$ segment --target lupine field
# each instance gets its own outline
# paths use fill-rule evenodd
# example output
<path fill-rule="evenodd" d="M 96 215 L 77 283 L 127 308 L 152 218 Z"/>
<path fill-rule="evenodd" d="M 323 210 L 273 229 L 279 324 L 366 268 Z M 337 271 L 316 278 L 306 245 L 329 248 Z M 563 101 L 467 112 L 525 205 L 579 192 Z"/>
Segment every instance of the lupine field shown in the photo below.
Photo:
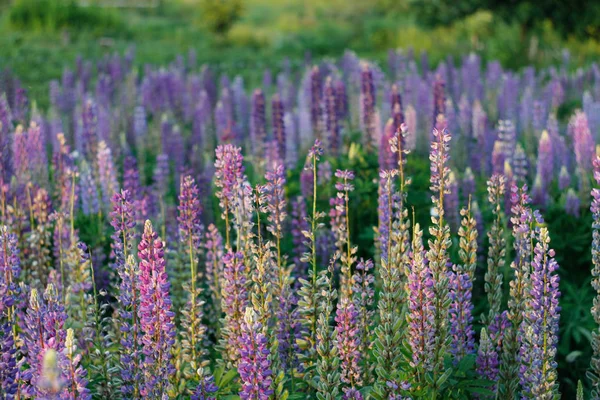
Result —
<path fill-rule="evenodd" d="M 567 52 L 556 67 L 511 71 L 471 55 L 430 66 L 427 56 L 392 50 L 383 66 L 347 51 L 340 59 L 308 62 L 298 69 L 285 62 L 264 71 L 261 84 L 247 84 L 242 76 L 226 76 L 209 64 L 199 65 L 195 52 L 180 56 L 169 65 L 136 67 L 134 50 L 93 61 L 81 59 L 65 68 L 61 79 L 48 82 L 50 106 L 41 110 L 14 73 L 3 73 L 0 85 L 0 397 L 4 399 L 506 399 L 600 399 L 600 157 L 595 150 L 600 138 L 600 66 L 573 68 Z"/>

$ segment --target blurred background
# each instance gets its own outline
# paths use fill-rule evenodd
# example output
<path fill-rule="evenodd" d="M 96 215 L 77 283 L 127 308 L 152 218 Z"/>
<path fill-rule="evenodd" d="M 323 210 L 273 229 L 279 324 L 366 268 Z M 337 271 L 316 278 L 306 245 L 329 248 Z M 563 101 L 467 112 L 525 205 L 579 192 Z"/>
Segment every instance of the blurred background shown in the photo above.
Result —
<path fill-rule="evenodd" d="M 210 62 L 225 72 L 242 73 L 251 83 L 255 74 L 259 80 L 265 67 L 278 68 L 286 57 L 293 66 L 303 65 L 307 58 L 338 57 L 348 48 L 385 66 L 387 51 L 392 48 L 402 48 L 417 54 L 426 51 L 432 65 L 447 57 L 473 52 L 480 54 L 483 60 L 497 59 L 506 67 L 517 69 L 525 65 L 547 66 L 560 60 L 567 48 L 574 68 L 594 60 L 600 53 L 600 2 L 581 0 L 564 1 L 546 0 L 529 1 L 509 0 L 183 0 L 0 0 L 0 68 L 15 71 L 42 108 L 47 101 L 47 81 L 60 76 L 63 65 L 73 63 L 78 55 L 88 58 L 98 58 L 105 53 L 122 52 L 131 45 L 136 47 L 136 62 L 164 64 L 194 47 L 199 62 Z"/>

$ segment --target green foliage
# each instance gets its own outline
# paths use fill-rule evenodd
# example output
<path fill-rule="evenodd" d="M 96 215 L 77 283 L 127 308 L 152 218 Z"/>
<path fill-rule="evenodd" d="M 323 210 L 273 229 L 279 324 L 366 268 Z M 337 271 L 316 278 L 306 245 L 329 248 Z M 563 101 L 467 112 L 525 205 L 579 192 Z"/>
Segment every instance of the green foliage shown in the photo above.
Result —
<path fill-rule="evenodd" d="M 108 10 L 96 7 L 82 7 L 74 0 L 16 0 L 8 11 L 9 22 L 14 28 L 29 31 L 54 32 L 65 30 L 77 31 L 88 31 L 105 34 L 111 32 L 126 32 L 126 26 L 116 13 Z"/>
<path fill-rule="evenodd" d="M 201 0 L 200 5 L 201 19 L 211 32 L 221 35 L 227 32 L 240 17 L 242 15 L 243 7 L 243 0 Z"/>

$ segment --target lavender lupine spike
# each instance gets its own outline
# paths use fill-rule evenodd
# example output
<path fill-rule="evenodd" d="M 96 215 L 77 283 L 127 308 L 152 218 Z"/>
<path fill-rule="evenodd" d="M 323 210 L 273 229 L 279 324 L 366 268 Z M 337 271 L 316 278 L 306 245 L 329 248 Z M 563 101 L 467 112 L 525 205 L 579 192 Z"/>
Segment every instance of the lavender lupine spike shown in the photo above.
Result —
<path fill-rule="evenodd" d="M 372 333 L 374 312 L 373 308 L 374 298 L 374 284 L 375 278 L 372 272 L 374 265 L 372 260 L 361 260 L 356 267 L 356 271 L 353 278 L 354 284 L 353 293 L 354 297 L 353 300 L 358 313 L 360 336 L 360 351 L 362 363 L 363 379 L 363 384 L 369 384 L 372 380 L 373 364 L 370 359 L 369 354 L 372 347 Z"/>
<path fill-rule="evenodd" d="M 206 277 L 210 291 L 210 297 L 211 301 L 206 304 L 210 307 L 207 312 L 207 318 L 209 322 L 208 328 L 212 330 L 218 329 L 219 318 L 221 314 L 221 290 L 223 279 L 222 256 L 223 258 L 223 240 L 221 235 L 214 224 L 210 224 L 207 229 L 203 246 L 205 250 L 204 260 L 205 264 Z"/>
<path fill-rule="evenodd" d="M 87 162 L 83 161 L 80 170 L 80 179 L 79 183 L 80 187 L 80 191 L 81 207 L 84 215 L 98 214 L 100 208 L 98 190 L 97 183 Z"/>
<path fill-rule="evenodd" d="M 30 174 L 29 165 L 29 155 L 27 151 L 28 136 L 28 132 L 24 130 L 23 125 L 18 125 L 13 136 L 12 158 L 13 164 L 12 169 L 17 179 L 17 182 L 21 184 L 25 184 L 29 178 Z"/>
<path fill-rule="evenodd" d="M 550 238 L 546 227 L 540 227 L 539 240 L 534 249 L 534 256 L 531 264 L 532 270 L 526 311 L 522 327 L 523 336 L 519 355 L 521 364 L 520 370 L 522 390 L 522 398 L 527 399 L 552 399 L 559 396 L 558 389 L 557 364 L 555 360 L 557 351 L 560 308 L 558 301 L 560 296 L 559 285 L 559 278 L 556 273 L 558 266 L 554 258 L 554 251 L 549 248 Z"/>
<path fill-rule="evenodd" d="M 251 100 L 251 108 L 250 133 L 250 140 L 253 154 L 259 159 L 263 157 L 264 147 L 267 135 L 266 128 L 265 99 L 263 92 L 259 89 L 254 91 Z"/>
<path fill-rule="evenodd" d="M 444 219 L 444 196 L 448 194 L 449 176 L 450 170 L 447 165 L 449 158 L 449 143 L 451 136 L 446 130 L 440 132 L 435 128 L 433 132 L 434 139 L 431 144 L 430 160 L 431 164 L 431 184 L 430 188 L 433 193 L 432 200 L 434 207 L 433 225 L 428 229 L 433 239 L 429 239 L 429 249 L 427 256 L 433 280 L 434 306 L 435 348 L 432 361 L 432 368 L 434 376 L 434 393 L 438 391 L 437 378 L 443 371 L 443 358 L 448 344 L 447 329 L 447 319 L 449 302 L 448 293 L 448 279 L 447 275 L 448 249 L 451 243 L 449 228 Z"/>
<path fill-rule="evenodd" d="M 110 148 L 108 148 L 105 142 L 101 141 L 98 145 L 97 159 L 98 173 L 100 186 L 102 190 L 102 202 L 105 206 L 105 211 L 109 212 L 108 208 L 110 204 L 110 199 L 112 195 L 118 191 L 118 184 L 116 172 Z"/>
<path fill-rule="evenodd" d="M 64 363 L 63 369 L 67 371 L 67 377 L 65 385 L 72 388 L 71 391 L 73 398 L 84 400 L 91 400 L 92 396 L 90 390 L 87 388 L 88 382 L 86 378 L 88 372 L 80 365 L 81 359 L 81 354 L 78 354 L 75 342 L 74 333 L 73 329 L 69 328 L 66 333 L 65 346 L 63 351 Z"/>
<path fill-rule="evenodd" d="M 504 218 L 503 205 L 505 193 L 506 180 L 504 175 L 494 174 L 488 182 L 488 199 L 492 207 L 492 211 L 494 216 L 494 221 L 491 229 L 488 234 L 490 244 L 488 252 L 487 266 L 487 270 L 485 274 L 485 290 L 487 294 L 490 309 L 487 318 L 482 317 L 484 321 L 493 321 L 500 311 L 502 300 L 502 284 L 504 268 L 506 248 L 504 233 Z"/>
<path fill-rule="evenodd" d="M 477 366 L 477 373 L 482 377 L 491 381 L 497 381 L 499 370 L 499 358 L 494 345 L 490 339 L 485 328 L 483 328 L 481 332 L 479 347 L 477 354 L 477 358 L 476 362 Z"/>
<path fill-rule="evenodd" d="M 580 215 L 580 200 L 574 189 L 569 188 L 566 195 L 565 202 L 565 212 L 570 215 L 578 219 Z"/>
<path fill-rule="evenodd" d="M 415 224 L 412 243 L 413 248 L 409 273 L 406 286 L 408 302 L 408 311 L 406 316 L 408 324 L 408 331 L 406 335 L 412 354 L 410 365 L 418 371 L 433 371 L 434 365 L 436 340 L 434 285 L 431 271 L 424 258 L 424 251 L 422 239 L 422 231 L 419 224 Z"/>
<path fill-rule="evenodd" d="M 334 213 L 340 217 L 337 224 L 336 235 L 336 245 L 340 252 L 342 265 L 341 272 L 342 274 L 340 286 L 341 296 L 342 299 L 351 297 L 353 284 L 352 277 L 352 267 L 356 260 L 357 247 L 351 245 L 349 225 L 349 193 L 353 191 L 354 187 L 352 183 L 354 179 L 354 172 L 346 170 L 337 170 L 335 174 L 338 180 L 335 186 L 337 193 L 335 199 L 332 199 L 335 205 Z"/>
<path fill-rule="evenodd" d="M 140 303 L 138 314 L 143 335 L 139 338 L 144 356 L 142 365 L 143 381 L 140 392 L 143 397 L 162 398 L 170 388 L 169 378 L 174 374 L 175 370 L 171 360 L 171 353 L 175 340 L 174 314 L 171 310 L 171 300 L 169 294 L 169 284 L 165 268 L 164 245 L 155 232 L 150 221 L 146 221 L 143 234 L 138 249 L 140 276 Z"/>
<path fill-rule="evenodd" d="M 397 170 L 385 170 L 381 169 L 379 174 L 378 199 L 378 226 L 376 229 L 376 244 L 382 261 L 387 263 L 391 256 L 391 245 L 390 240 L 392 227 L 394 195 L 393 179 L 397 174 Z"/>
<path fill-rule="evenodd" d="M 441 76 L 437 75 L 434 82 L 433 91 L 433 128 L 439 130 L 445 129 L 447 124 L 445 120 L 446 108 L 445 83 Z"/>
<path fill-rule="evenodd" d="M 518 354 L 521 343 L 519 327 L 521 326 L 526 308 L 526 298 L 528 290 L 530 270 L 531 254 L 533 250 L 531 246 L 535 232 L 534 224 L 542 221 L 538 214 L 533 214 L 529 206 L 531 202 L 526 184 L 519 188 L 515 184 L 511 188 L 512 215 L 511 220 L 513 228 L 514 246 L 517 258 L 510 264 L 515 276 L 510 283 L 507 317 L 512 325 L 511 329 L 506 330 L 502 351 L 500 374 L 499 396 L 503 398 L 516 398 L 519 388 L 519 369 Z"/>
<path fill-rule="evenodd" d="M 566 166 L 563 165 L 560 170 L 558 180 L 558 186 L 560 191 L 565 191 L 570 186 L 571 182 L 571 178 Z"/>
<path fill-rule="evenodd" d="M 237 367 L 242 385 L 242 388 L 239 394 L 242 400 L 268 400 L 273 393 L 271 388 L 272 380 L 272 372 L 270 368 L 271 364 L 269 357 L 268 340 L 263 332 L 263 328 L 257 320 L 255 311 L 250 307 L 247 306 L 241 326 L 239 342 L 240 359 Z"/>
<path fill-rule="evenodd" d="M 316 372 L 318 379 L 316 384 L 317 388 L 317 398 L 324 400 L 332 400 L 336 398 L 339 393 L 339 385 L 340 375 L 338 371 L 340 360 L 338 353 L 339 343 L 337 335 L 338 329 L 331 329 L 330 322 L 331 316 L 333 312 L 333 303 L 337 296 L 337 292 L 332 286 L 334 267 L 339 254 L 337 252 L 330 261 L 328 269 L 320 273 L 318 286 L 321 290 L 318 301 L 319 305 L 318 308 L 319 314 L 316 326 L 316 351 L 319 356 L 316 361 Z"/>
<path fill-rule="evenodd" d="M 372 148 L 378 142 L 375 113 L 376 101 L 375 85 L 373 79 L 373 72 L 368 63 L 363 63 L 361 67 L 361 72 L 360 76 L 361 80 L 361 91 L 360 95 L 361 107 L 361 121 L 365 134 L 365 143 L 368 148 Z"/>
<path fill-rule="evenodd" d="M 225 220 L 226 228 L 226 246 L 230 248 L 230 231 L 229 220 L 235 204 L 237 193 L 243 177 L 244 169 L 242 164 L 243 160 L 241 153 L 241 149 L 230 144 L 218 146 L 216 150 L 215 170 L 215 186 L 219 189 L 216 194 L 222 211 L 221 217 Z"/>
<path fill-rule="evenodd" d="M 200 298 L 201 290 L 197 286 L 199 257 L 198 253 L 202 243 L 202 237 L 204 229 L 200 220 L 202 209 L 199 199 L 199 190 L 193 178 L 189 175 L 181 178 L 181 183 L 178 208 L 179 236 L 180 241 L 189 262 L 189 283 L 184 284 L 184 289 L 187 293 L 188 300 L 182 312 L 181 322 L 182 330 L 181 334 L 182 358 L 190 370 L 184 370 L 184 375 L 188 380 L 194 375 L 198 367 L 199 358 L 205 355 L 201 346 L 207 328 L 202 324 L 203 314 L 203 302 Z"/>
<path fill-rule="evenodd" d="M 547 190 L 553 178 L 554 169 L 553 146 L 551 139 L 547 131 L 545 129 L 540 136 L 538 148 L 537 174 L 542 177 L 542 189 Z"/>
<path fill-rule="evenodd" d="M 199 370 L 198 375 L 202 377 L 200 382 L 191 396 L 191 400 L 216 400 L 219 389 L 214 380 L 214 376 L 210 375 L 204 375 L 204 372 Z"/>
<path fill-rule="evenodd" d="M 320 302 L 318 297 L 322 286 L 322 281 L 318 276 L 317 253 L 317 236 L 324 213 L 317 211 L 317 188 L 318 162 L 323 153 L 320 140 L 316 139 L 307 156 L 304 168 L 305 172 L 312 174 L 312 190 L 313 196 L 312 200 L 311 215 L 307 217 L 306 221 L 310 227 L 305 231 L 301 231 L 305 239 L 305 246 L 310 250 L 303 254 L 301 260 L 309 265 L 309 269 L 307 279 L 298 279 L 301 286 L 298 292 L 299 299 L 298 306 L 302 324 L 305 329 L 304 337 L 297 342 L 306 353 L 303 359 L 303 366 L 309 368 L 315 365 L 317 358 L 317 327 L 320 320 L 319 310 Z"/>
<path fill-rule="evenodd" d="M 286 132 L 284 120 L 285 111 L 283 102 L 280 98 L 278 94 L 273 95 L 271 104 L 272 106 L 272 116 L 273 136 L 275 141 L 277 145 L 278 153 L 278 158 L 283 161 L 287 160 L 286 155 L 287 143 Z"/>
<path fill-rule="evenodd" d="M 448 178 L 448 192 L 444 199 L 444 210 L 447 215 L 447 220 L 450 227 L 452 231 L 456 232 L 459 228 L 460 222 L 459 201 L 458 184 L 456 177 L 453 171 L 450 171 Z"/>
<path fill-rule="evenodd" d="M 27 138 L 27 147 L 30 171 L 33 181 L 39 185 L 42 185 L 48 182 L 48 167 L 46 137 L 39 124 L 33 121 L 32 121 L 29 126 Z"/>
<path fill-rule="evenodd" d="M 454 271 L 450 273 L 449 283 L 451 303 L 449 311 L 450 327 L 450 332 L 452 339 L 450 351 L 454 357 L 454 362 L 457 363 L 466 356 L 474 353 L 475 348 L 474 343 L 474 333 L 472 325 L 472 315 L 473 305 L 471 300 L 472 296 L 472 282 L 469 272 L 463 272 L 463 268 L 455 265 Z"/>
<path fill-rule="evenodd" d="M 339 153 L 340 147 L 340 114 L 338 108 L 338 104 L 337 95 L 333 81 L 331 77 L 327 77 L 324 88 L 324 106 L 328 148 L 331 154 L 335 156 Z"/>
<path fill-rule="evenodd" d="M 592 276 L 592 286 L 596 294 L 591 311 L 593 317 L 596 324 L 600 326 L 600 190 L 596 187 L 591 192 L 592 197 L 591 210 L 593 218 L 593 224 L 592 259 L 593 267 L 591 272 Z M 600 334 L 597 327 L 592 334 L 592 348 L 593 352 L 590 369 L 587 375 L 592 384 L 592 398 L 600 398 Z M 596 186 L 600 185 L 600 156 L 597 155 L 593 161 L 594 173 L 594 178 Z"/>
<path fill-rule="evenodd" d="M 588 121 L 584 112 L 576 112 L 574 116 L 571 118 L 570 125 L 572 126 L 573 142 L 575 157 L 578 169 L 577 170 L 579 181 L 580 192 L 585 193 L 589 192 L 589 180 L 587 175 L 590 171 L 594 152 L 594 142 L 588 125 Z"/>
<path fill-rule="evenodd" d="M 309 225 L 307 221 L 307 212 L 305 199 L 301 196 L 298 196 L 297 198 L 291 201 L 291 232 L 294 249 L 294 271 L 293 275 L 297 278 L 306 278 L 306 273 L 307 263 L 302 260 L 302 255 L 309 250 L 305 244 L 305 239 L 303 232 L 309 230 Z"/>
<path fill-rule="evenodd" d="M 311 69 L 309 78 L 310 80 L 310 118 L 313 135 L 317 139 L 322 139 L 323 134 L 322 111 L 322 80 L 318 66 L 315 66 Z"/>
<path fill-rule="evenodd" d="M 225 316 L 222 322 L 222 329 L 221 331 L 224 350 L 223 355 L 223 362 L 228 366 L 237 366 L 240 358 L 240 338 L 239 334 L 243 321 L 243 316 L 248 303 L 248 297 L 246 285 L 246 269 L 243 262 L 244 257 L 242 253 L 234 253 L 230 251 L 223 256 L 224 269 L 223 274 L 223 285 L 221 290 L 222 308 Z"/>
<path fill-rule="evenodd" d="M 361 338 L 358 318 L 359 316 L 354 304 L 349 297 L 343 297 L 338 307 L 335 319 L 336 323 L 336 342 L 338 355 L 340 359 L 340 365 L 341 371 L 340 380 L 351 388 L 360 387 L 363 383 L 362 379 L 361 360 L 362 354 L 360 353 L 361 345 Z"/>

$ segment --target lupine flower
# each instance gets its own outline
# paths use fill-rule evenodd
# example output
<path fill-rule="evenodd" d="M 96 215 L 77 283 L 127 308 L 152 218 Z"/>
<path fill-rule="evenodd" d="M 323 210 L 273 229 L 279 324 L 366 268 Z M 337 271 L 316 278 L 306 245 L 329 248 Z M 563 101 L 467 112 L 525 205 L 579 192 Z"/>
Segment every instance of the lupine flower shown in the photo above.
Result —
<path fill-rule="evenodd" d="M 316 323 L 316 350 L 318 357 L 316 363 L 316 373 L 319 378 L 317 382 L 317 391 L 320 397 L 331 396 L 328 398 L 335 398 L 339 393 L 339 384 L 340 376 L 338 369 L 340 362 L 338 355 L 339 342 L 337 336 L 338 329 L 331 329 L 330 320 L 334 305 L 333 304 L 337 296 L 337 292 L 332 286 L 332 278 L 334 270 L 334 266 L 339 255 L 336 252 L 329 263 L 329 268 L 321 272 L 318 281 L 318 286 L 321 290 L 319 295 L 318 304 L 318 320 Z"/>
<path fill-rule="evenodd" d="M 571 130 L 572 130 L 574 148 L 581 188 L 587 192 L 586 188 L 589 183 L 585 175 L 590 171 L 594 152 L 594 142 L 591 133 L 589 129 L 586 115 L 582 112 L 576 112 L 570 121 Z"/>
<path fill-rule="evenodd" d="M 322 113 L 322 81 L 319 69 L 316 65 L 311 70 L 309 75 L 310 93 L 310 118 L 312 130 L 315 138 L 317 139 L 321 139 L 323 134 Z"/>
<path fill-rule="evenodd" d="M 336 325 L 337 351 L 340 359 L 341 375 L 340 377 L 341 381 L 353 387 L 362 385 L 361 355 L 360 351 L 361 347 L 361 333 L 359 328 L 358 313 L 355 308 L 354 303 L 348 298 L 343 298 L 340 305 L 338 307 L 335 319 Z"/>
<path fill-rule="evenodd" d="M 240 346 L 239 348 L 240 358 L 238 366 L 238 370 L 242 384 L 242 389 L 239 394 L 241 399 L 246 400 L 265 400 L 269 399 L 274 390 L 271 389 L 272 379 L 272 372 L 270 368 L 271 364 L 269 358 L 268 339 L 263 333 L 263 328 L 256 319 L 256 315 L 251 307 L 247 307 L 245 311 L 244 318 L 241 326 L 239 342 Z"/>
<path fill-rule="evenodd" d="M 230 144 L 218 146 L 216 150 L 215 170 L 215 186 L 219 189 L 216 194 L 222 211 L 221 217 L 226 221 L 226 245 L 230 246 L 230 239 L 229 234 L 230 230 L 229 223 L 229 215 L 233 209 L 238 189 L 241 183 L 244 171 L 244 167 L 242 166 L 243 158 L 241 154 L 241 149 Z"/>
<path fill-rule="evenodd" d="M 328 148 L 332 155 L 337 155 L 340 148 L 340 114 L 338 108 L 337 94 L 334 85 L 332 78 L 328 77 L 326 80 L 324 88 L 324 106 L 327 137 L 328 144 Z"/>
<path fill-rule="evenodd" d="M 240 358 L 240 337 L 239 333 L 243 322 L 243 316 L 248 303 L 248 297 L 246 285 L 246 269 L 243 262 L 243 254 L 230 252 L 223 256 L 224 269 L 223 274 L 223 286 L 221 290 L 222 308 L 225 316 L 221 333 L 223 337 L 224 351 L 223 358 L 227 365 L 237 365 Z"/>
<path fill-rule="evenodd" d="M 504 234 L 504 221 L 503 204 L 505 192 L 506 181 L 504 175 L 495 174 L 488 182 L 488 200 L 492 207 L 492 211 L 494 215 L 494 221 L 491 229 L 488 233 L 490 244 L 488 252 L 487 266 L 487 270 L 485 274 L 485 290 L 488 296 L 488 301 L 490 310 L 486 321 L 493 321 L 500 310 L 502 299 L 502 280 L 504 267 L 506 248 Z"/>
<path fill-rule="evenodd" d="M 390 141 L 395 137 L 396 131 L 394 125 L 394 120 L 390 118 L 387 122 L 385 126 L 383 131 L 383 135 L 381 139 L 379 151 L 379 165 L 380 169 L 391 169 L 395 167 L 397 163 L 397 158 L 394 152 L 392 152 Z"/>
<path fill-rule="evenodd" d="M 539 141 L 538 150 L 537 173 L 541 176 L 542 180 L 542 187 L 546 189 L 551 182 L 553 178 L 554 163 L 553 154 L 553 146 L 549 135 L 547 131 L 543 131 Z"/>
<path fill-rule="evenodd" d="M 277 145 L 278 153 L 278 159 L 285 161 L 287 159 L 286 156 L 286 132 L 284 120 L 285 111 L 284 109 L 284 105 L 278 94 L 275 94 L 272 99 L 272 116 L 273 136 L 275 141 Z"/>
<path fill-rule="evenodd" d="M 361 91 L 360 95 L 361 109 L 361 122 L 365 135 L 366 144 L 369 149 L 377 143 L 378 139 L 376 135 L 377 130 L 376 125 L 376 118 L 375 114 L 376 100 L 375 86 L 373 80 L 373 73 L 368 63 L 363 63 L 361 67 Z"/>
<path fill-rule="evenodd" d="M 448 302 L 448 278 L 446 273 L 448 258 L 448 248 L 451 244 L 449 227 L 445 224 L 444 197 L 448 192 L 448 178 L 450 171 L 447 165 L 449 158 L 449 143 L 451 136 L 446 130 L 440 132 L 435 128 L 433 132 L 434 139 L 431 144 L 431 151 L 430 155 L 431 167 L 430 189 L 435 195 L 431 197 L 434 207 L 433 225 L 428 229 L 433 238 L 430 242 L 430 249 L 427 254 L 433 282 L 434 306 L 434 329 L 435 334 L 432 367 L 434 374 L 439 374 L 443 367 L 443 358 L 448 340 L 446 333 L 448 328 L 446 323 Z"/>
<path fill-rule="evenodd" d="M 87 372 L 80 364 L 82 355 L 77 353 L 77 347 L 75 342 L 73 329 L 69 328 L 66 333 L 65 346 L 63 352 L 66 366 L 62 367 L 67 371 L 67 378 L 64 386 L 70 387 L 73 392 L 70 394 L 75 398 L 85 400 L 91 400 L 92 397 L 89 389 L 87 388 L 88 382 L 86 378 Z"/>
<path fill-rule="evenodd" d="M 110 148 L 108 148 L 105 142 L 101 141 L 98 146 L 97 160 L 99 181 L 102 192 L 102 201 L 106 208 L 110 203 L 110 197 L 118 191 L 118 184 L 116 172 Z"/>
<path fill-rule="evenodd" d="M 560 293 L 558 288 L 559 278 L 556 272 L 558 265 L 554 258 L 554 251 L 548 247 L 550 240 L 546 227 L 541 227 L 539 235 L 539 240 L 534 249 L 534 256 L 532 261 L 531 284 L 522 329 L 523 334 L 520 352 L 520 381 L 523 389 L 522 396 L 530 399 L 551 398 L 557 394 L 558 386 L 555 356 L 557 351 L 558 329 L 560 308 L 558 304 Z"/>
<path fill-rule="evenodd" d="M 293 275 L 298 278 L 306 276 L 306 270 L 307 264 L 302 261 L 302 256 L 308 249 L 305 245 L 305 238 L 302 232 L 309 231 L 309 226 L 307 220 L 307 214 L 306 203 L 303 197 L 299 196 L 297 198 L 291 201 L 291 206 L 292 210 L 291 215 L 291 232 L 294 249 L 294 260 L 295 270 Z"/>
<path fill-rule="evenodd" d="M 198 251 L 201 245 L 204 228 L 200 221 L 202 207 L 198 198 L 199 191 L 193 178 L 189 175 L 181 179 L 181 184 L 178 209 L 179 235 L 180 242 L 189 260 L 189 283 L 184 284 L 184 288 L 188 293 L 188 300 L 182 312 L 181 325 L 183 329 L 182 335 L 182 359 L 190 365 L 192 371 L 184 371 L 190 377 L 195 371 L 198 358 L 203 355 L 202 344 L 206 328 L 202 323 L 203 315 L 202 303 L 199 298 L 201 293 L 196 284 L 198 277 L 198 268 L 199 258 Z"/>
<path fill-rule="evenodd" d="M 446 113 L 446 105 L 445 88 L 445 84 L 442 78 L 438 75 L 434 81 L 433 92 L 433 128 L 441 131 L 447 127 L 445 121 L 444 117 Z"/>
<path fill-rule="evenodd" d="M 406 286 L 408 301 L 408 308 L 407 319 L 409 332 L 406 336 L 412 352 L 410 363 L 413 368 L 422 369 L 430 372 L 434 367 L 436 333 L 435 318 L 435 300 L 434 283 L 431 271 L 426 263 L 422 241 L 422 231 L 417 223 L 414 228 L 412 248 L 413 247 L 410 269 Z"/>
<path fill-rule="evenodd" d="M 370 383 L 370 376 L 372 367 L 368 355 L 372 345 L 371 341 L 371 337 L 374 313 L 372 309 L 374 301 L 374 283 L 375 279 L 371 272 L 374 267 L 371 259 L 365 261 L 361 259 L 356 267 L 356 271 L 353 277 L 354 285 L 353 289 L 354 303 L 358 313 L 359 325 L 361 338 L 360 341 L 360 351 L 362 363 L 362 368 L 364 377 L 363 382 Z"/>
<path fill-rule="evenodd" d="M 336 104 L 337 114 L 340 119 L 346 118 L 348 114 L 349 110 L 348 103 L 348 98 L 345 84 L 342 80 L 338 80 L 335 82 Z"/>
<path fill-rule="evenodd" d="M 170 377 L 175 371 L 171 359 L 171 350 L 175 341 L 175 328 L 173 320 L 174 314 L 171 310 L 171 300 L 169 296 L 169 284 L 165 270 L 164 245 L 155 232 L 150 221 L 146 221 L 143 234 L 138 249 L 140 276 L 140 304 L 138 314 L 143 335 L 139 338 L 144 356 L 142 365 L 143 383 L 139 393 L 144 397 L 161 398 L 165 395 L 170 385 L 169 381 Z"/>
<path fill-rule="evenodd" d="M 457 231 L 460 223 L 459 206 L 459 202 L 458 183 L 454 172 L 450 171 L 448 178 L 447 194 L 444 197 L 444 210 L 447 214 L 447 220 L 450 227 L 453 231 Z"/>
<path fill-rule="evenodd" d="M 30 173 L 29 168 L 29 155 L 27 151 L 28 136 L 28 132 L 23 129 L 23 126 L 19 125 L 14 132 L 12 153 L 13 159 L 13 164 L 12 168 L 16 176 L 19 183 L 24 184 L 28 179 Z"/>
<path fill-rule="evenodd" d="M 563 191 L 570 187 L 571 182 L 571 178 L 566 166 L 563 165 L 560 170 L 559 176 L 558 179 L 558 186 L 560 191 Z"/>
<path fill-rule="evenodd" d="M 499 358 L 494 345 L 490 339 L 485 328 L 482 328 L 479 346 L 477 357 L 477 371 L 482 377 L 491 381 L 496 381 L 498 376 L 499 368 Z"/>
<path fill-rule="evenodd" d="M 209 323 L 208 329 L 216 329 L 221 313 L 221 290 L 223 278 L 223 270 L 221 261 L 223 256 L 223 240 L 221 235 L 214 224 L 210 224 L 207 229 L 203 246 L 205 252 L 204 256 L 206 277 L 211 297 L 211 301 L 207 303 L 208 308 L 207 315 Z"/>
<path fill-rule="evenodd" d="M 210 375 L 206 375 L 202 377 L 200 382 L 191 396 L 191 400 L 216 400 L 216 394 L 219 389 L 214 382 L 214 376 Z"/>
<path fill-rule="evenodd" d="M 566 195 L 565 202 L 565 209 L 566 213 L 575 217 L 579 219 L 580 211 L 580 200 L 578 196 L 572 188 L 569 188 Z"/>
<path fill-rule="evenodd" d="M 80 191 L 81 205 L 84 215 L 98 214 L 100 206 L 99 203 L 99 197 L 97 185 L 91 170 L 89 166 L 86 162 L 82 162 L 80 173 L 80 178 L 79 182 L 80 186 Z"/>
<path fill-rule="evenodd" d="M 592 277 L 592 286 L 596 294 L 591 312 L 596 325 L 600 325 L 600 224 L 600 191 L 597 187 L 591 190 L 592 201 L 590 209 L 592 213 L 593 219 L 592 227 L 593 231 L 593 236 L 591 253 L 593 266 L 591 271 Z M 596 398 L 600 395 L 600 335 L 597 327 L 592 334 L 592 347 L 593 353 L 591 361 L 591 369 L 589 375 L 592 385 L 592 396 Z M 600 156 L 597 155 L 593 161 L 594 173 L 594 178 L 596 185 L 600 185 Z"/>
<path fill-rule="evenodd" d="M 263 150 L 267 135 L 266 130 L 265 99 L 263 92 L 259 89 L 254 91 L 251 100 L 251 105 L 250 136 L 253 154 L 260 159 L 263 155 Z"/>
<path fill-rule="evenodd" d="M 465 356 L 474 353 L 474 333 L 472 325 L 472 311 L 473 307 L 471 299 L 472 293 L 472 281 L 468 272 L 462 272 L 462 268 L 456 267 L 454 271 L 450 273 L 449 283 L 451 304 L 449 309 L 450 331 L 452 338 L 450 350 L 455 358 L 455 362 L 459 361 Z"/>

